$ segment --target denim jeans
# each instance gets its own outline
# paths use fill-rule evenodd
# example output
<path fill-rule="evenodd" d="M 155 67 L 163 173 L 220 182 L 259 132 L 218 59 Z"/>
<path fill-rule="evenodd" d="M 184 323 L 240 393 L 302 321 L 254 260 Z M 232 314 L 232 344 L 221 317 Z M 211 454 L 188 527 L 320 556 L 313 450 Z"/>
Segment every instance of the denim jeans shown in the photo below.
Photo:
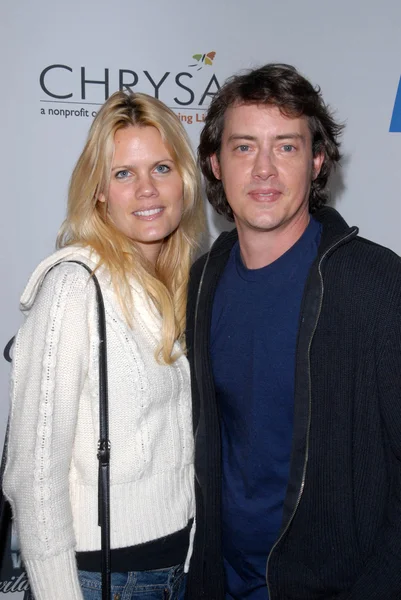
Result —
<path fill-rule="evenodd" d="M 169 568 L 149 571 L 143 571 L 123 573 L 112 573 L 111 580 L 111 600 L 183 600 L 185 592 L 185 576 L 182 565 Z M 83 594 L 84 600 L 101 600 L 101 574 L 84 571 L 79 571 L 79 578 Z"/>

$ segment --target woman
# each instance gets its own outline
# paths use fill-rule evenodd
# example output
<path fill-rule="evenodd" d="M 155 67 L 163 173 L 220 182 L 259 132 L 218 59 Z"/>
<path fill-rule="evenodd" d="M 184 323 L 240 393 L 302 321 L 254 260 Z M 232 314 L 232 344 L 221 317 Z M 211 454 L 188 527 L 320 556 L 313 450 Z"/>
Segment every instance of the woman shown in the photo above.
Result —
<path fill-rule="evenodd" d="M 67 217 L 58 236 L 58 251 L 38 265 L 21 298 L 21 308 L 27 317 L 16 338 L 12 379 L 12 408 L 8 458 L 3 487 L 11 502 L 24 561 L 36 600 L 101 599 L 100 533 L 97 510 L 98 371 L 95 287 L 84 267 L 66 261 L 83 260 L 96 274 L 103 293 L 106 313 L 111 461 L 111 508 L 112 598 L 176 599 L 183 596 L 183 563 L 190 558 L 190 533 L 194 515 L 193 480 L 193 453 L 189 371 L 183 341 L 187 282 L 192 255 L 203 227 L 203 213 L 197 169 L 186 133 L 176 116 L 161 102 L 146 95 L 117 92 L 106 102 L 93 122 L 86 144 L 73 173 L 70 185 Z"/>

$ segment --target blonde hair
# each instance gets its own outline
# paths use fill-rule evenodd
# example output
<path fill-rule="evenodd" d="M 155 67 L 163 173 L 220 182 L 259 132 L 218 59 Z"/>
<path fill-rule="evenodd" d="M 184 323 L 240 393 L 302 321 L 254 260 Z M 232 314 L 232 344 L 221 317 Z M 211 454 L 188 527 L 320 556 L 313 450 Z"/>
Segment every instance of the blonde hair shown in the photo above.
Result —
<path fill-rule="evenodd" d="M 128 324 L 132 326 L 131 317 L 134 301 L 128 279 L 133 276 L 139 281 L 160 312 L 162 319 L 161 341 L 156 353 L 156 360 L 169 365 L 180 355 L 173 352 L 174 343 L 178 339 L 185 348 L 184 339 L 187 286 L 192 259 L 204 229 L 204 214 L 199 175 L 189 139 L 178 117 L 160 101 L 145 94 L 119 92 L 113 94 L 105 103 L 92 123 L 86 144 L 77 162 L 70 181 L 67 214 L 66 218 L 60 229 L 57 240 L 58 247 L 76 244 L 90 247 L 101 257 L 98 266 L 105 265 L 111 274 L 112 283 Z M 164 240 L 156 264 L 152 265 L 143 255 L 134 242 L 116 228 L 107 216 L 107 200 L 114 150 L 114 136 L 118 130 L 130 126 L 152 126 L 158 130 L 171 155 L 183 182 L 183 200 L 184 208 L 181 221 L 177 229 Z M 106 202 L 98 202 L 100 194 L 104 194 Z"/>

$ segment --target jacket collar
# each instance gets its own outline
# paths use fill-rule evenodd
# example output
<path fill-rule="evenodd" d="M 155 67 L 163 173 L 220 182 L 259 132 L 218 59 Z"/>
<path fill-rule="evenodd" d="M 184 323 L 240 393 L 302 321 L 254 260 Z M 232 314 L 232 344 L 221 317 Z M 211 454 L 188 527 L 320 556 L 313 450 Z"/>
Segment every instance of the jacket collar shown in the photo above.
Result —
<path fill-rule="evenodd" d="M 339 213 L 332 207 L 326 206 L 313 213 L 313 217 L 322 224 L 322 234 L 318 252 L 319 257 L 330 254 L 334 249 L 352 239 L 358 234 L 358 227 L 350 227 Z"/>

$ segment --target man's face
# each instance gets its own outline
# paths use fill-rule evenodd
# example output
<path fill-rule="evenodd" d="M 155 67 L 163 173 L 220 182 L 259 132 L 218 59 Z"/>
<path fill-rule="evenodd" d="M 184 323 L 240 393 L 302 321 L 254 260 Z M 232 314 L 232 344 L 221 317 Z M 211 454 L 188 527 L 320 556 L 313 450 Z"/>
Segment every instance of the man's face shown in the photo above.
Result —
<path fill-rule="evenodd" d="M 251 104 L 234 106 L 227 109 L 219 159 L 216 154 L 211 156 L 211 164 L 215 177 L 222 181 L 227 199 L 232 209 L 240 238 L 251 239 L 255 232 L 284 231 L 295 229 L 303 231 L 306 227 L 309 219 L 308 205 L 311 182 L 319 173 L 323 160 L 323 155 L 312 157 L 312 148 L 311 135 L 306 117 L 292 118 L 284 116 L 276 106 Z"/>

